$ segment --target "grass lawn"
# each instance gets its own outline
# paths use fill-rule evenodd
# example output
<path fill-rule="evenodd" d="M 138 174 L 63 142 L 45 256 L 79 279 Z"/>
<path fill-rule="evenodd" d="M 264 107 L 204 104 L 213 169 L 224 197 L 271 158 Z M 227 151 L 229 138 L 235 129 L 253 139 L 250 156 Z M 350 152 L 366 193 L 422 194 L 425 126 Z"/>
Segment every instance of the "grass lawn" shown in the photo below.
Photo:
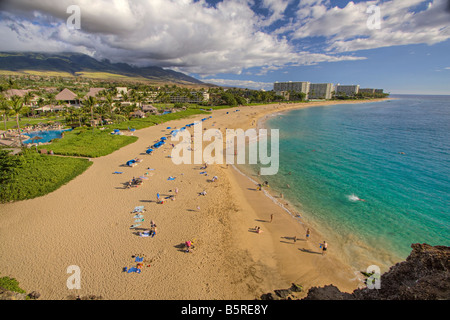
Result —
<path fill-rule="evenodd" d="M 44 195 L 54 191 L 74 178 L 85 171 L 93 163 L 86 159 L 70 158 L 54 156 L 41 155 L 31 150 L 25 150 L 22 155 L 13 156 L 22 158 L 22 165 L 15 168 L 11 179 L 1 186 L 0 198 L 0 202 L 6 202 L 30 199 Z"/>
<path fill-rule="evenodd" d="M 162 115 L 152 115 L 148 117 L 144 118 L 139 118 L 133 119 L 117 124 L 106 126 L 112 129 L 126 130 L 129 128 L 136 129 L 136 130 L 148 127 L 169 121 L 181 119 L 200 114 L 209 114 L 209 112 L 203 111 L 199 109 L 188 109 L 186 110 L 168 114 Z"/>
<path fill-rule="evenodd" d="M 34 118 L 20 117 L 19 122 L 20 128 L 22 129 L 28 125 L 36 125 L 40 123 L 42 123 L 46 124 L 49 122 L 55 122 L 55 121 L 63 123 L 64 122 L 64 118 L 60 117 L 60 118 L 53 116 L 54 117 L 42 118 Z M 14 116 L 10 116 L 8 121 L 6 121 L 6 128 L 9 129 L 16 129 L 17 127 L 16 121 Z M 0 119 L 0 130 L 4 130 L 5 128 L 3 119 Z"/>
<path fill-rule="evenodd" d="M 82 129 L 76 129 L 72 131 L 64 133 L 64 138 L 60 139 L 56 139 L 49 145 L 38 146 L 38 149 L 43 149 L 52 150 L 55 154 L 71 156 L 78 156 L 94 158 L 107 155 L 133 142 L 137 141 L 137 137 L 132 136 L 110 135 L 111 130 L 105 130 L 103 131 L 98 129 L 80 128 Z"/>

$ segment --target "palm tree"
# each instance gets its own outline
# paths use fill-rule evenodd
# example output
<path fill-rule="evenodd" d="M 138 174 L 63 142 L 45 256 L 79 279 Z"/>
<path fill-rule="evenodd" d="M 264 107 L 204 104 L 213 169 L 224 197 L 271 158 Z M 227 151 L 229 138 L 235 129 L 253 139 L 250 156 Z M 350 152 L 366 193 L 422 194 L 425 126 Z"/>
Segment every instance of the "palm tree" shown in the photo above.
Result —
<path fill-rule="evenodd" d="M 94 97 L 90 96 L 88 98 L 84 100 L 84 105 L 88 108 L 90 108 L 91 114 L 91 124 L 94 128 L 95 125 L 94 120 L 94 110 L 93 110 L 96 103 L 96 99 Z"/>
<path fill-rule="evenodd" d="M 13 96 L 10 101 L 11 109 L 15 114 L 16 116 L 16 121 L 18 133 L 18 136 L 21 146 L 23 146 L 23 143 L 20 137 L 20 130 L 19 119 L 19 115 L 24 106 L 23 101 L 20 97 L 16 96 Z"/>
<path fill-rule="evenodd" d="M 3 96 L 0 96 L 0 112 L 1 110 L 3 114 L 4 124 L 5 132 L 7 129 L 7 124 L 6 126 L 7 117 L 9 113 L 11 110 L 10 106 L 7 101 Z"/>
<path fill-rule="evenodd" d="M 111 94 L 109 92 L 106 97 L 105 103 L 103 104 L 109 108 L 110 116 L 111 118 L 113 114 L 113 108 L 112 110 L 113 103 L 113 99 Z"/>
<path fill-rule="evenodd" d="M 41 97 L 40 97 L 37 102 L 38 107 L 40 108 L 44 106 L 45 104 L 45 100 Z M 33 107 L 33 117 L 35 114 L 35 110 Z"/>

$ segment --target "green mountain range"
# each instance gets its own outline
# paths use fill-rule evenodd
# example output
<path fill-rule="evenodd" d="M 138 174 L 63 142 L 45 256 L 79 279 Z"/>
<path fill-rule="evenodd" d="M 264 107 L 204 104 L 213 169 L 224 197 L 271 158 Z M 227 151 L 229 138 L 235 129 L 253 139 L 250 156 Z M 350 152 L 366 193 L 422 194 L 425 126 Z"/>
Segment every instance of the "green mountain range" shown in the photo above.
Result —
<path fill-rule="evenodd" d="M 8 74 L 8 72 L 15 74 L 20 74 L 66 76 L 82 76 L 88 78 L 111 80 L 127 80 L 165 82 L 181 84 L 205 84 L 199 80 L 179 72 L 154 66 L 146 67 L 137 67 L 124 63 L 112 63 L 108 60 L 99 61 L 87 55 L 78 53 L 45 53 L 23 52 L 0 52 L 0 68 L 1 74 Z"/>

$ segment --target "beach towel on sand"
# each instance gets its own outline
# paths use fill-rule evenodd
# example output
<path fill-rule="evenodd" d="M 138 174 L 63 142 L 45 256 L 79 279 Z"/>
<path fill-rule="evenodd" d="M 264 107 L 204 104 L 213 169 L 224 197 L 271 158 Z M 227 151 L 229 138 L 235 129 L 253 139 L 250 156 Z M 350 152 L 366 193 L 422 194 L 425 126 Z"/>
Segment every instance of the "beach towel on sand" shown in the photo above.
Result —
<path fill-rule="evenodd" d="M 133 218 L 137 219 L 142 218 L 145 216 L 138 214 L 136 214 Z"/>
<path fill-rule="evenodd" d="M 142 212 L 144 210 L 144 206 L 139 206 L 135 207 L 133 211 L 134 213 L 137 212 Z"/>
<path fill-rule="evenodd" d="M 174 177 L 170 177 L 166 180 L 175 180 L 175 178 Z"/>
<path fill-rule="evenodd" d="M 144 258 L 142 257 L 136 257 L 135 260 L 135 262 L 143 262 Z"/>
<path fill-rule="evenodd" d="M 131 226 L 130 229 L 133 229 L 139 226 L 141 226 L 141 224 L 135 224 Z"/>
<path fill-rule="evenodd" d="M 124 172 L 121 172 L 115 171 L 114 174 L 122 174 Z"/>
<path fill-rule="evenodd" d="M 141 270 L 135 267 L 132 267 L 128 269 L 126 267 L 124 271 L 128 272 L 126 273 L 130 273 L 134 272 L 137 273 L 141 273 Z"/>

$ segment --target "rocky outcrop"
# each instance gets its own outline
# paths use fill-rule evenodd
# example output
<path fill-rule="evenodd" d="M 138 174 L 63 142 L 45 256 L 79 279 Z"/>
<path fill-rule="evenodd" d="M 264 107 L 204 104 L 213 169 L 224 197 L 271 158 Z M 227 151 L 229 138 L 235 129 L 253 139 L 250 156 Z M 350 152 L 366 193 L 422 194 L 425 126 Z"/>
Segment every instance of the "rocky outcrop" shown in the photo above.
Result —
<path fill-rule="evenodd" d="M 34 291 L 28 295 L 24 293 L 21 293 L 5 289 L 5 288 L 0 287 L 0 300 L 31 300 L 29 299 L 35 300 L 39 298 L 40 294 Z"/>
<path fill-rule="evenodd" d="M 102 296 L 88 295 L 84 296 L 80 296 L 70 295 L 71 296 L 67 296 L 66 300 L 103 300 L 103 298 Z"/>
<path fill-rule="evenodd" d="M 406 260 L 391 267 L 389 271 L 380 276 L 380 289 L 375 289 L 364 288 L 355 290 L 353 293 L 343 293 L 336 287 L 332 285 L 310 288 L 306 297 L 302 300 L 450 300 L 450 247 L 442 246 L 431 246 L 427 244 L 413 244 L 411 253 Z M 276 296 L 269 293 L 260 298 L 265 299 L 275 298 L 279 300 L 285 299 L 279 295 Z M 274 292 L 280 292 L 284 290 L 277 290 Z"/>
<path fill-rule="evenodd" d="M 406 260 L 391 267 L 389 271 L 381 276 L 380 286 L 379 290 L 365 288 L 355 290 L 353 293 L 354 298 L 360 300 L 450 300 L 450 247 L 440 246 L 432 246 L 425 244 L 413 244 L 411 253 Z"/>

